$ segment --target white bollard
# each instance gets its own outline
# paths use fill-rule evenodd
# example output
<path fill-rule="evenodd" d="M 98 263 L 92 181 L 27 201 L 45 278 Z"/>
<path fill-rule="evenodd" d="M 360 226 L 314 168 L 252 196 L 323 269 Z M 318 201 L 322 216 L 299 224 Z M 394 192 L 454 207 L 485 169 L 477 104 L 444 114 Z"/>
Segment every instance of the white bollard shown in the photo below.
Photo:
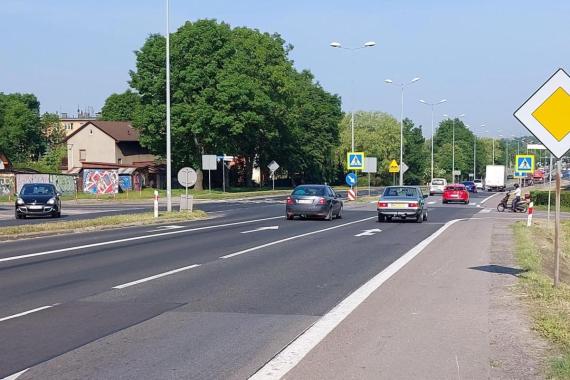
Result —
<path fill-rule="evenodd" d="M 533 206 L 533 202 L 530 202 L 528 210 L 527 225 L 527 227 L 530 227 L 532 224 Z"/>
<path fill-rule="evenodd" d="M 159 197 L 158 193 L 159 194 L 157 190 L 155 190 L 154 193 L 154 218 L 158 218 L 159 214 L 159 205 L 158 201 Z"/>

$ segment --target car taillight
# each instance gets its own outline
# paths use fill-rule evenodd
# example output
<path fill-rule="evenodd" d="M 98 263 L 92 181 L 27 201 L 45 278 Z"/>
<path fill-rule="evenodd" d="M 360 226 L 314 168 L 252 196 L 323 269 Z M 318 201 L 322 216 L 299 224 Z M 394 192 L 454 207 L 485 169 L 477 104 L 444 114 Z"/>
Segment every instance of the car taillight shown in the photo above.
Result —
<path fill-rule="evenodd" d="M 378 202 L 377 204 L 378 208 L 384 208 L 388 207 L 388 203 L 386 202 Z"/>
<path fill-rule="evenodd" d="M 294 203 L 294 200 L 290 197 L 288 197 L 286 201 L 286 204 L 291 205 L 295 204 Z"/>
<path fill-rule="evenodd" d="M 408 202 L 408 207 L 414 208 L 412 207 L 418 207 L 418 202 L 410 202 L 409 204 Z"/>
<path fill-rule="evenodd" d="M 319 205 L 325 205 L 327 203 L 325 198 L 320 198 L 318 202 Z"/>

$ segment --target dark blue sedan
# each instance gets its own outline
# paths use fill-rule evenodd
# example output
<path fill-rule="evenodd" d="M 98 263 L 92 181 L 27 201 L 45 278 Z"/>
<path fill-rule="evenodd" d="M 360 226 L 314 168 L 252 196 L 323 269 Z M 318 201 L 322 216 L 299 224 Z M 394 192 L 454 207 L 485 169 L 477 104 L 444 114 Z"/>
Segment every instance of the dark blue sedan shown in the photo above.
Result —
<path fill-rule="evenodd" d="M 462 183 L 470 193 L 477 193 L 477 189 L 476 184 L 472 181 L 464 181 Z"/>

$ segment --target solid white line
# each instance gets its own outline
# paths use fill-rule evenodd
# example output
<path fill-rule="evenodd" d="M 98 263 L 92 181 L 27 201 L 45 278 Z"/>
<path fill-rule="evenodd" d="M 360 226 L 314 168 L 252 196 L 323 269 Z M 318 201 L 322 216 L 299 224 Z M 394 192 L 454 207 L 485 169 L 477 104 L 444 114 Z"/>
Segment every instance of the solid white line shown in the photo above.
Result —
<path fill-rule="evenodd" d="M 438 203 L 435 201 L 432 201 L 428 202 L 428 205 L 432 205 Z"/>
<path fill-rule="evenodd" d="M 173 274 L 201 266 L 198 264 L 194 264 L 196 265 L 192 265 L 180 268 L 159 274 L 148 277 L 113 287 L 113 289 L 121 289 L 125 288 L 142 283 L 146 282 Z"/>
<path fill-rule="evenodd" d="M 24 312 L 9 316 L 1 318 L 0 317 L 0 322 L 20 317 L 26 315 L 43 310 L 51 308 L 60 304 L 55 304 L 51 305 L 45 306 L 30 310 Z"/>
<path fill-rule="evenodd" d="M 30 369 L 28 368 L 26 369 L 8 376 L 0 380 L 16 380 L 18 378 L 27 371 Z"/>
<path fill-rule="evenodd" d="M 489 196 L 482 201 L 481 202 L 480 204 L 482 205 L 486 202 L 491 198 L 499 194 L 500 193 L 496 193 L 494 194 L 490 196 Z"/>
<path fill-rule="evenodd" d="M 225 259 L 244 254 L 250 252 L 278 244 L 288 241 L 323 232 L 335 229 L 373 219 L 377 217 L 371 217 L 363 219 L 343 224 L 338 225 L 320 230 L 310 232 L 298 235 L 296 235 L 286 238 L 250 248 L 220 257 L 221 259 Z"/>
<path fill-rule="evenodd" d="M 254 380 L 267 379 L 280 379 L 295 366 L 336 327 L 367 298 L 385 282 L 421 252 L 428 245 L 439 236 L 448 228 L 460 220 L 453 220 L 448 222 L 429 237 L 425 239 L 342 301 L 334 308 L 322 317 L 269 362 L 253 375 L 249 378 Z"/>
<path fill-rule="evenodd" d="M 256 222 L 284 218 L 284 216 L 277 216 L 275 217 L 271 217 L 259 219 L 236 222 L 218 225 L 208 226 L 182 230 L 171 231 L 154 234 L 114 240 L 97 243 L 83 245 L 35 253 L 5 258 L 0 258 L 0 262 L 4 262 L 24 259 L 34 257 L 79 250 L 81 249 L 97 247 L 127 242 L 140 240 L 189 232 L 211 229 L 220 228 L 230 226 L 255 223 Z"/>

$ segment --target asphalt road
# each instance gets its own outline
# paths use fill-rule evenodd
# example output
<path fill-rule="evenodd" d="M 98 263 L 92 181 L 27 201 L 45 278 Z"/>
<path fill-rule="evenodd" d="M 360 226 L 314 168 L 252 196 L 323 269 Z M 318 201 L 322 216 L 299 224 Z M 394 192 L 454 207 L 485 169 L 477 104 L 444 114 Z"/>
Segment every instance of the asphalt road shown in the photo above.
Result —
<path fill-rule="evenodd" d="M 401 222 L 377 223 L 374 204 L 347 205 L 342 218 L 331 222 L 318 220 L 285 220 L 283 203 L 226 203 L 211 211 L 214 219 L 159 227 L 148 226 L 0 243 L 0 378 L 28 369 L 19 379 L 108 379 L 112 378 L 133 379 L 181 378 L 188 379 L 247 378 L 319 318 L 361 285 L 450 220 L 470 217 L 482 210 L 480 203 L 488 193 L 473 196 L 471 205 L 442 205 L 439 198 L 431 197 L 428 223 Z"/>

